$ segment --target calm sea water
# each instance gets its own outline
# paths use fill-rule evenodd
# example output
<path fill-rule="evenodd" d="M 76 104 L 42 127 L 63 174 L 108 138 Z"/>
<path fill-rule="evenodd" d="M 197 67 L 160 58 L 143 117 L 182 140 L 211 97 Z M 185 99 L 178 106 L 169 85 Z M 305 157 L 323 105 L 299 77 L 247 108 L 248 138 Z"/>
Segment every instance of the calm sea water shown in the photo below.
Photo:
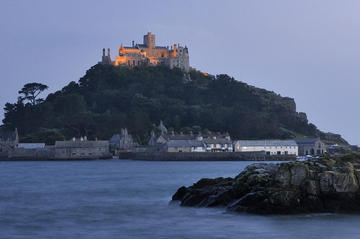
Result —
<path fill-rule="evenodd" d="M 337 214 L 316 214 L 292 216 L 259 216 L 228 213 L 221 209 L 187 208 L 169 204 L 172 194 L 182 185 L 189 185 L 203 177 L 235 176 L 249 163 L 245 162 L 151 162 L 112 160 L 110 161 L 61 162 L 0 162 L 0 238 L 8 239 L 17 238 L 62 238 L 90 239 L 125 238 L 155 239 L 164 238 L 225 238 L 308 238 L 360 238 L 360 216 Z"/>

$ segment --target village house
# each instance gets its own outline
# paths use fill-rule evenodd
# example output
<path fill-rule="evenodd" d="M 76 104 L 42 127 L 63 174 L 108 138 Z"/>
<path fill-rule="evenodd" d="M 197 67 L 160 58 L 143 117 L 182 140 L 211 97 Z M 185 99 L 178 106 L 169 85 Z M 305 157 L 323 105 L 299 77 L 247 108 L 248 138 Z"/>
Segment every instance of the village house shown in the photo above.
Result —
<path fill-rule="evenodd" d="M 237 152 L 250 152 L 263 151 L 268 155 L 298 155 L 298 146 L 295 140 L 237 140 L 234 145 L 236 153 Z"/>
<path fill-rule="evenodd" d="M 233 152 L 233 145 L 229 134 L 221 135 L 222 134 L 217 134 L 201 135 L 201 133 L 194 134 L 191 132 L 188 134 L 175 134 L 174 132 L 168 133 L 167 129 L 161 121 L 157 128 L 157 132 L 152 131 L 151 134 L 150 140 L 148 141 L 148 145 L 153 148 L 157 147 L 158 151 L 177 152 Z"/>
<path fill-rule="evenodd" d="M 326 152 L 325 148 L 325 144 L 319 139 L 321 138 L 297 138 L 295 140 L 298 145 L 299 149 L 299 154 L 300 156 L 311 155 L 321 155 L 325 153 Z"/>
<path fill-rule="evenodd" d="M 206 148 L 205 144 L 201 141 L 195 140 L 171 140 L 165 143 L 165 150 L 168 152 L 206 152 Z"/>
<path fill-rule="evenodd" d="M 233 152 L 233 142 L 232 142 L 229 134 L 228 133 L 224 135 L 219 134 L 203 136 L 203 140 L 206 146 L 206 151 L 209 152 Z"/>
<path fill-rule="evenodd" d="M 101 159 L 112 158 L 109 150 L 109 141 L 99 140 L 93 141 L 89 141 L 85 138 L 69 140 L 70 141 L 55 141 L 55 159 Z"/>

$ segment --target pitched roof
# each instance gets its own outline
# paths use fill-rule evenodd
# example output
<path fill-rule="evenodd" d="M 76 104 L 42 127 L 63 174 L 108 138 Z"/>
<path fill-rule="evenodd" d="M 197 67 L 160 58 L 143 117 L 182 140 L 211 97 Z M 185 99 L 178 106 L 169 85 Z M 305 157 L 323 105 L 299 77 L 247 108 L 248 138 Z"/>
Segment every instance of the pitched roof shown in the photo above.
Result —
<path fill-rule="evenodd" d="M 120 141 L 121 138 L 119 134 L 116 134 L 112 136 L 109 141 L 111 143 L 109 144 L 114 144 L 119 141 Z"/>
<path fill-rule="evenodd" d="M 321 139 L 317 138 L 295 138 L 297 139 L 293 139 L 295 140 L 297 144 L 314 144 Z"/>
<path fill-rule="evenodd" d="M 232 144 L 232 141 L 225 138 L 205 138 L 203 141 L 207 144 Z"/>
<path fill-rule="evenodd" d="M 55 147 L 58 148 L 84 148 L 103 147 L 108 147 L 109 145 L 109 141 L 102 140 L 96 141 L 83 141 L 77 140 L 73 141 L 71 140 L 69 141 L 56 141 L 55 143 Z"/>
<path fill-rule="evenodd" d="M 165 144 L 169 147 L 204 147 L 204 145 L 201 141 L 195 140 L 171 140 Z"/>
<path fill-rule="evenodd" d="M 171 140 L 192 140 L 196 139 L 196 136 L 194 135 L 168 135 L 168 139 Z"/>
<path fill-rule="evenodd" d="M 45 148 L 45 143 L 19 143 L 18 146 L 18 148 L 31 149 L 41 148 Z"/>
<path fill-rule="evenodd" d="M 294 141 L 296 140 L 238 140 L 237 142 L 236 140 L 236 145 L 241 146 L 297 146 L 297 143 Z"/>

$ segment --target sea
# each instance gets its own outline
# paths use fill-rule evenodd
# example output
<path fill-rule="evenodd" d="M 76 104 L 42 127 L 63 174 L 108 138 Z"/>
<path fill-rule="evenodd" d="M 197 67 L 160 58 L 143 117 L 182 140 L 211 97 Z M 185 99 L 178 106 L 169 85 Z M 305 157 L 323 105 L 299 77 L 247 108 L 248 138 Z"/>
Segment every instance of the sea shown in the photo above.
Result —
<path fill-rule="evenodd" d="M 246 166 L 254 162 L 172 162 L 113 160 L 77 161 L 0 162 L 0 238 L 7 239 L 33 238 L 38 239 L 117 239 L 184 239 L 188 238 L 197 239 L 265 238 L 280 239 L 302 238 L 307 239 L 360 238 L 360 216 L 348 214 L 335 214 L 331 213 L 276 216 L 264 216 L 232 213 L 220 208 L 203 208 L 181 207 L 176 203 L 170 203 L 172 195 L 183 185 L 188 186 L 202 178 L 233 177 L 240 173 Z"/>

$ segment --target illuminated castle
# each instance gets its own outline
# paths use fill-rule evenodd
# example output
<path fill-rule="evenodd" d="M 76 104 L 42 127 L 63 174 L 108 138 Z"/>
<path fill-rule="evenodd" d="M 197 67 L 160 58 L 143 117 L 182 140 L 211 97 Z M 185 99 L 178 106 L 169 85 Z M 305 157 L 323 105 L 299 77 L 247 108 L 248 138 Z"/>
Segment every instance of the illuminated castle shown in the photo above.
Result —
<path fill-rule="evenodd" d="M 156 65 L 163 64 L 168 66 L 171 68 L 177 67 L 187 72 L 189 71 L 189 55 L 187 46 L 183 47 L 175 44 L 170 48 L 161 46 L 156 46 L 155 41 L 155 35 L 148 32 L 147 35 L 144 35 L 143 44 L 136 44 L 132 41 L 132 47 L 123 46 L 121 43 L 119 50 L 119 54 L 112 62 L 110 55 L 110 49 L 108 48 L 107 56 L 105 53 L 105 49 L 103 49 L 102 64 L 111 64 L 117 66 L 127 66 L 129 67 L 145 65 Z"/>

